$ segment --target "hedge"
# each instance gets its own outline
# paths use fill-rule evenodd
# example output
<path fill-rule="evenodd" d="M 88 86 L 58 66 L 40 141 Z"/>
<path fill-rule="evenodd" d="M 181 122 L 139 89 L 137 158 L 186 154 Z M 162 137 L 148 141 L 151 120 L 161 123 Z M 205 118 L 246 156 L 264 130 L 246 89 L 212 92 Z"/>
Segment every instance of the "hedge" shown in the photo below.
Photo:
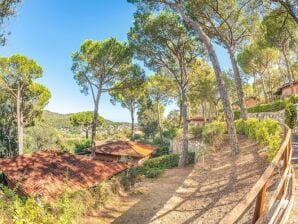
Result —
<path fill-rule="evenodd" d="M 282 100 L 277 100 L 273 102 L 266 104 L 259 104 L 246 110 L 250 113 L 269 112 L 275 112 L 286 108 L 287 104 L 290 103 L 294 104 L 298 103 L 298 95 L 296 94 L 297 95 L 292 95 L 292 96 L 286 99 Z M 240 112 L 235 110 L 234 115 Z"/>
<path fill-rule="evenodd" d="M 265 104 L 259 104 L 253 107 L 247 109 L 248 112 L 251 113 L 268 112 L 275 112 L 284 109 L 286 106 L 286 101 L 284 100 L 277 100 L 271 103 Z"/>
<path fill-rule="evenodd" d="M 178 166 L 179 160 L 179 155 L 177 154 L 168 154 L 170 155 L 165 155 L 158 157 L 146 160 L 143 164 L 144 167 L 152 168 L 167 169 Z"/>
<path fill-rule="evenodd" d="M 296 106 L 292 103 L 291 102 L 287 104 L 285 110 L 285 122 L 291 129 L 294 128 L 297 122 L 297 111 Z"/>
<path fill-rule="evenodd" d="M 267 154 L 268 158 L 270 161 L 273 159 L 277 152 L 280 146 L 281 141 L 280 132 L 280 126 L 277 120 L 271 119 L 257 120 L 259 119 L 254 118 L 250 118 L 245 121 L 241 120 L 236 120 L 235 122 L 235 126 L 238 134 L 242 134 L 247 136 L 257 141 L 262 144 L 266 145 L 268 147 L 267 150 Z"/>

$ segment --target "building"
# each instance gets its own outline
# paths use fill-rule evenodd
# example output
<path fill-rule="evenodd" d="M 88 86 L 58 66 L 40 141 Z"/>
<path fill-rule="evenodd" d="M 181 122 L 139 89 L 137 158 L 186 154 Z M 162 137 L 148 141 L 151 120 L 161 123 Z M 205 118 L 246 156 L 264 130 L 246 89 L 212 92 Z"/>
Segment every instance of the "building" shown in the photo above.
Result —
<path fill-rule="evenodd" d="M 143 161 L 149 158 L 152 154 L 157 148 L 158 147 L 148 144 L 143 144 L 138 142 L 117 140 L 119 141 L 111 141 L 103 142 L 97 145 L 96 144 L 95 159 L 96 159 L 109 162 L 109 161 L 116 162 L 122 162 L 135 164 L 139 164 Z M 87 154 L 91 153 L 91 148 L 87 148 L 85 151 Z"/>
<path fill-rule="evenodd" d="M 204 117 L 199 115 L 197 115 L 192 117 L 188 120 L 189 124 L 201 125 L 201 126 L 211 121 L 211 119 L 207 118 L 204 119 Z"/>
<path fill-rule="evenodd" d="M 20 195 L 37 197 L 41 196 L 50 199 L 62 194 L 67 190 L 73 192 L 83 189 L 88 189 L 113 176 L 123 171 L 127 170 L 130 166 L 124 163 L 109 163 L 102 161 L 94 160 L 89 157 L 53 151 L 40 151 L 24 156 L 18 156 L 10 158 L 4 158 L 0 159 L 0 173 L 2 173 L 4 177 L 2 181 L 11 188 L 17 187 L 17 191 Z"/>
<path fill-rule="evenodd" d="M 256 97 L 248 97 L 246 98 L 245 99 L 245 104 L 246 108 L 249 108 L 255 106 L 260 102 L 258 98 Z M 238 102 L 234 102 L 233 104 L 232 102 L 232 107 L 234 110 L 238 110 L 239 108 L 239 104 Z"/>
<path fill-rule="evenodd" d="M 284 97 L 290 96 L 296 94 L 298 94 L 298 81 L 294 81 L 292 85 L 290 83 L 286 83 L 282 85 L 282 86 L 278 88 L 276 92 L 275 91 L 274 95 L 282 96 L 286 96 Z"/>

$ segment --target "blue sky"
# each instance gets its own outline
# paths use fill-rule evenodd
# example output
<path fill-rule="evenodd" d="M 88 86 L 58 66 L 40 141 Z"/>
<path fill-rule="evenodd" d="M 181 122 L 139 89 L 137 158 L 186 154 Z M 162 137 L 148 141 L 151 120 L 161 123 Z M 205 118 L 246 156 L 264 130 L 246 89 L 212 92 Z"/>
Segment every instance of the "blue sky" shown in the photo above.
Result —
<path fill-rule="evenodd" d="M 16 53 L 23 54 L 37 61 L 44 69 L 44 76 L 37 81 L 44 84 L 51 90 L 52 97 L 46 109 L 56 112 L 63 113 L 68 113 L 86 110 L 92 110 L 93 106 L 91 96 L 86 96 L 80 93 L 80 89 L 73 78 L 73 74 L 70 69 L 72 64 L 71 55 L 72 52 L 79 49 L 80 44 L 86 39 L 91 39 L 100 40 L 111 37 L 115 37 L 122 41 L 126 41 L 127 33 L 133 21 L 133 12 L 137 9 L 132 5 L 127 3 L 126 0 L 55 0 L 23 0 L 17 11 L 17 16 L 11 19 L 6 25 L 6 29 L 11 32 L 6 46 L 1 47 L 1 55 L 9 56 Z M 100 114 L 106 118 L 115 121 L 130 121 L 129 112 L 119 105 L 114 106 L 110 102 L 109 97 L 106 93 L 102 98 L 100 105 Z M 217 47 L 216 49 L 224 70 L 230 67 L 228 56 L 222 48 Z M 173 108 L 173 106 L 169 106 L 167 111 Z"/>

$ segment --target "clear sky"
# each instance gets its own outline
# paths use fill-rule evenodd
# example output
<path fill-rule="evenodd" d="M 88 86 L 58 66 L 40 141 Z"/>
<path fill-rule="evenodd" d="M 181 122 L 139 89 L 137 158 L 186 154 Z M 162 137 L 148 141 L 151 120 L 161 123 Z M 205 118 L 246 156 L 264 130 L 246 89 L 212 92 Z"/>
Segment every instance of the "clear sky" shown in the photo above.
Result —
<path fill-rule="evenodd" d="M 94 109 L 93 108 L 91 96 L 86 96 L 80 93 L 80 89 L 73 78 L 73 74 L 70 69 L 72 64 L 71 53 L 79 49 L 80 44 L 86 39 L 91 39 L 100 40 L 111 37 L 115 37 L 121 41 L 125 41 L 127 37 L 127 32 L 132 24 L 133 20 L 133 14 L 136 8 L 124 0 L 23 0 L 17 11 L 17 16 L 11 19 L 6 25 L 6 29 L 11 32 L 6 46 L 0 48 L 2 56 L 9 56 L 16 53 L 23 54 L 37 61 L 44 69 L 44 76 L 37 81 L 42 83 L 48 87 L 52 93 L 52 97 L 46 109 L 56 112 L 63 113 L 68 113 Z M 119 105 L 112 105 L 108 95 L 104 95 L 101 100 L 99 113 L 107 119 L 115 121 L 130 121 L 129 112 Z M 228 56 L 222 48 L 217 47 L 216 50 L 219 56 L 223 68 L 226 69 L 230 67 Z M 168 110 L 174 107 L 172 105 Z"/>

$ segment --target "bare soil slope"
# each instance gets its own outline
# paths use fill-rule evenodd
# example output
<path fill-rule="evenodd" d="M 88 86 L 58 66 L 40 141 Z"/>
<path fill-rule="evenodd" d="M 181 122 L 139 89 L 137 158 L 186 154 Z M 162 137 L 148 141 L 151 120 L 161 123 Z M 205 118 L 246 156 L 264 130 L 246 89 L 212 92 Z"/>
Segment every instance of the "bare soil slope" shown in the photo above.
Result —
<path fill-rule="evenodd" d="M 106 223 L 129 224 L 144 224 L 149 223 L 160 224 L 200 223 L 207 224 L 216 223 L 238 203 L 241 199 L 251 188 L 258 179 L 268 165 L 264 151 L 254 141 L 241 137 L 239 139 L 241 148 L 240 152 L 236 158 L 232 158 L 228 144 L 224 144 L 220 151 L 211 153 L 206 156 L 204 160 L 204 164 L 200 162 L 196 164 L 191 172 L 192 167 L 182 168 L 177 168 L 166 171 L 160 178 L 154 180 L 146 179 L 142 182 L 138 184 L 134 190 L 135 194 L 118 198 L 112 201 L 103 209 L 97 214 L 92 217 L 86 217 L 85 223 Z M 247 223 L 247 219 L 240 222 Z M 135 192 L 143 192 L 139 194 Z"/>

